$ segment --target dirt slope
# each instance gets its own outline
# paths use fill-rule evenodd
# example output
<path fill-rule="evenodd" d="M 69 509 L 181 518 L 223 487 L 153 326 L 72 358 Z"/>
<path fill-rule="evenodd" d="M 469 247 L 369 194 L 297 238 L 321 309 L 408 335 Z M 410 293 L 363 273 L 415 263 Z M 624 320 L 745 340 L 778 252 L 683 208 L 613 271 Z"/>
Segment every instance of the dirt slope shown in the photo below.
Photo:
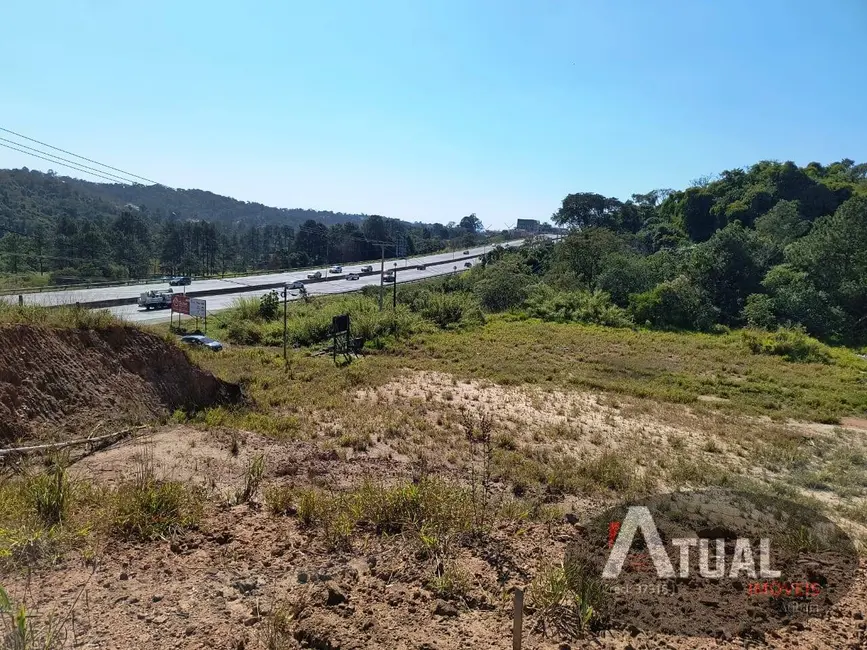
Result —
<path fill-rule="evenodd" d="M 240 387 L 222 381 L 191 363 L 182 350 L 157 336 L 131 327 L 115 326 L 101 330 L 51 329 L 22 325 L 0 326 L 0 446 L 19 439 L 49 440 L 90 429 L 100 422 L 113 423 L 150 420 L 180 408 L 192 408 L 240 400 Z"/>

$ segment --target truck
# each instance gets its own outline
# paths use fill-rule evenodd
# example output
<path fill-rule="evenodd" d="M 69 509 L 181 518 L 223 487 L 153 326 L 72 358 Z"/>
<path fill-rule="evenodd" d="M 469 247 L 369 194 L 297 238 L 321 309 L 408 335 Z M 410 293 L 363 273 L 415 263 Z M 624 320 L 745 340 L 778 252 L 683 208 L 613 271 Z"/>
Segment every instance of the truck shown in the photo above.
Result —
<path fill-rule="evenodd" d="M 171 307 L 173 292 L 171 288 L 167 290 L 153 290 L 141 293 L 138 302 L 139 308 L 143 307 L 147 310 L 167 308 Z"/>
<path fill-rule="evenodd" d="M 307 275 L 308 280 L 312 280 L 321 279 L 322 275 L 323 274 L 319 271 L 314 272 L 316 273 L 308 274 L 308 277 Z"/>

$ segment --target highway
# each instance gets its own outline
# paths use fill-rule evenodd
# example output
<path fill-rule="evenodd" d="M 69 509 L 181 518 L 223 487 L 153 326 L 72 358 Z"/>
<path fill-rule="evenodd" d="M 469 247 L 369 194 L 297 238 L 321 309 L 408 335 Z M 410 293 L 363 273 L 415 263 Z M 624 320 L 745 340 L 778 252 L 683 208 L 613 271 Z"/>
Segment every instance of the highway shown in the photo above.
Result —
<path fill-rule="evenodd" d="M 263 294 L 267 290 L 251 288 L 256 285 L 306 280 L 307 275 L 319 270 L 325 278 L 329 267 L 323 267 L 318 269 L 239 277 L 196 281 L 186 287 L 172 287 L 177 292 L 185 290 L 190 292 L 237 288 L 237 291 L 218 295 L 205 296 L 209 313 L 229 308 L 237 297 Z M 52 305 L 82 303 L 138 297 L 141 292 L 164 288 L 158 284 L 147 284 L 24 294 L 25 304 Z M 457 271 L 465 270 L 463 258 L 469 257 L 460 251 L 401 259 L 386 259 L 385 268 L 396 268 L 398 283 L 435 277 Z M 359 271 L 363 265 L 372 265 L 377 273 L 352 281 L 345 279 L 311 283 L 306 286 L 309 296 L 344 293 L 361 290 L 366 285 L 379 285 L 379 259 L 344 266 L 342 275 Z M 136 304 L 108 308 L 112 313 L 128 321 L 143 322 L 157 322 L 169 319 L 170 310 L 140 310 Z M 490 250 L 491 246 L 469 248 L 470 262 L 476 264 L 484 251 Z M 514 240 L 501 245 L 509 247 L 520 246 L 524 240 Z M 410 268 L 420 264 L 431 265 L 424 270 Z M 17 300 L 17 296 L 0 296 L 9 301 Z M 386 288 L 390 288 L 392 284 L 386 283 Z"/>

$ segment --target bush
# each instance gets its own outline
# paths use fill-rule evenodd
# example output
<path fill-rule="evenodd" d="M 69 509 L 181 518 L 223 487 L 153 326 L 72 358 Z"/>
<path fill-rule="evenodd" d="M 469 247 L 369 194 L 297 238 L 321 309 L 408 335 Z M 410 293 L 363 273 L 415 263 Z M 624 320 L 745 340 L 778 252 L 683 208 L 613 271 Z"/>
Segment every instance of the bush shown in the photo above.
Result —
<path fill-rule="evenodd" d="M 826 346 L 814 339 L 808 336 L 802 328 L 781 328 L 775 332 L 769 333 L 753 330 L 744 330 L 742 334 L 744 342 L 753 354 L 763 354 L 780 356 L 791 362 L 818 363 L 831 363 L 831 356 Z"/>
<path fill-rule="evenodd" d="M 709 331 L 715 325 L 718 312 L 709 301 L 707 295 L 684 276 L 680 276 L 673 280 L 660 283 L 650 291 L 630 296 L 630 309 L 637 323 L 648 323 L 654 326 L 666 329 L 686 329 L 704 331 Z"/>
<path fill-rule="evenodd" d="M 508 310 L 518 306 L 526 299 L 527 295 L 526 289 L 531 280 L 531 276 L 523 272 L 519 265 L 505 262 L 500 262 L 485 269 L 481 278 L 473 286 L 474 293 L 483 308 L 492 312 L 499 312 Z"/>
<path fill-rule="evenodd" d="M 260 327 L 256 324 L 249 321 L 238 320 L 230 323 L 227 329 L 226 338 L 233 343 L 243 345 L 258 345 L 262 340 L 262 332 Z"/>
<path fill-rule="evenodd" d="M 269 321 L 275 319 L 280 305 L 280 299 L 276 290 L 273 290 L 267 294 L 262 295 L 259 302 L 258 312 L 262 319 Z"/>
<path fill-rule="evenodd" d="M 626 312 L 612 303 L 609 294 L 597 290 L 591 293 L 587 291 L 559 292 L 544 284 L 540 284 L 532 288 L 526 303 L 528 315 L 548 321 L 567 323 L 572 322 L 580 322 L 615 327 L 628 327 L 633 324 Z"/>
<path fill-rule="evenodd" d="M 752 294 L 747 297 L 746 304 L 743 310 L 742 317 L 750 327 L 771 330 L 775 330 L 778 324 L 775 311 L 773 298 L 765 294 Z"/>

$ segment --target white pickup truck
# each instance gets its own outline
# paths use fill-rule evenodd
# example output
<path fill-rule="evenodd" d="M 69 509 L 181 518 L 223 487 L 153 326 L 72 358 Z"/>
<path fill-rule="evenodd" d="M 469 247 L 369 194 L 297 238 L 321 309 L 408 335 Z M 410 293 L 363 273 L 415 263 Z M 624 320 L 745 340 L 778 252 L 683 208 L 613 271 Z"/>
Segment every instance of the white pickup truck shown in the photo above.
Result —
<path fill-rule="evenodd" d="M 141 293 L 138 302 L 139 308 L 143 307 L 147 310 L 153 309 L 170 308 L 173 295 L 173 289 L 167 290 L 152 290 L 147 292 Z"/>

